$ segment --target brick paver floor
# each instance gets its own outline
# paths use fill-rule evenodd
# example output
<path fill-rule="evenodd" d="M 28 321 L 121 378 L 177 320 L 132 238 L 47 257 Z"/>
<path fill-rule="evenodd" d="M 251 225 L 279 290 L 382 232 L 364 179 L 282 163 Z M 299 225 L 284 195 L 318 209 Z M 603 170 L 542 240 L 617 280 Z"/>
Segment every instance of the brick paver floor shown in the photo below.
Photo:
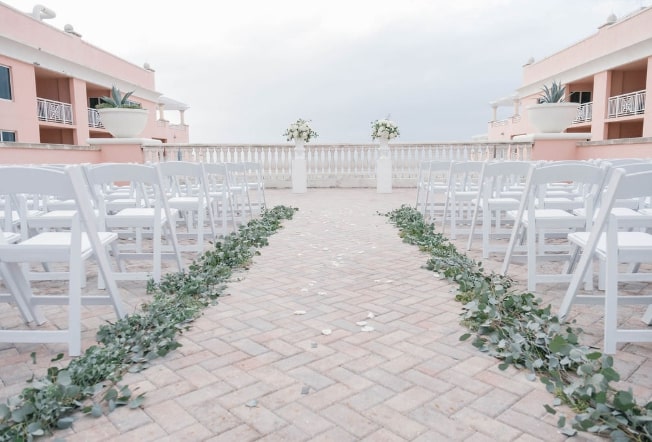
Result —
<path fill-rule="evenodd" d="M 497 361 L 458 339 L 466 331 L 459 323 L 460 304 L 454 300 L 453 286 L 422 268 L 427 257 L 397 237 L 397 230 L 378 214 L 415 202 L 415 189 L 395 189 L 392 194 L 378 195 L 374 189 L 311 189 L 305 194 L 293 194 L 288 190 L 268 190 L 268 205 L 283 204 L 300 208 L 292 221 L 286 221 L 248 271 L 238 274 L 217 306 L 211 307 L 181 338 L 183 347 L 160 359 L 144 372 L 126 375 L 124 383 L 147 398 L 141 410 L 119 409 L 99 419 L 81 416 L 71 429 L 54 434 L 69 441 L 200 441 L 403 441 L 467 440 L 472 441 L 565 441 L 556 426 L 556 418 L 545 412 L 544 404 L 552 404 L 552 397 L 540 382 L 527 380 L 524 373 L 513 369 L 499 370 Z M 4 397 L 20 391 L 31 373 L 41 374 L 53 355 L 66 349 L 62 346 L 0 344 L 0 376 Z M 615 365 L 641 401 L 652 398 L 652 344 L 620 346 Z M 573 315 L 586 329 L 589 342 L 601 346 L 601 313 L 599 307 L 574 308 Z M 106 307 L 85 308 L 85 345 L 91 345 L 97 325 L 114 317 Z M 122 284 L 126 301 L 134 307 L 145 298 L 143 283 Z M 541 295 L 557 306 L 564 287 L 554 285 Z M 487 260 L 486 267 L 499 269 L 499 257 Z M 523 268 L 513 265 L 514 277 L 523 280 Z M 583 433 L 575 440 L 597 440 Z M 465 238 L 460 236 L 458 247 L 464 251 Z M 29 355 L 33 350 L 38 355 L 35 365 Z"/>

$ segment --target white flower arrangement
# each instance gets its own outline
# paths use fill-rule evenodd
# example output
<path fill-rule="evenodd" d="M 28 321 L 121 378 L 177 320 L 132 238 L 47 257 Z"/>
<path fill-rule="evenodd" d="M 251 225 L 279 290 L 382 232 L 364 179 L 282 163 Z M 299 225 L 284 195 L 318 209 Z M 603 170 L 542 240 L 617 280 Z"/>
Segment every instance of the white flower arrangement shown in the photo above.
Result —
<path fill-rule="evenodd" d="M 391 139 L 398 137 L 400 134 L 398 127 L 395 123 L 386 118 L 386 119 L 377 120 L 371 123 L 372 131 L 371 135 L 373 140 L 380 138 Z"/>
<path fill-rule="evenodd" d="M 283 135 L 287 137 L 287 141 L 293 141 L 291 140 L 302 139 L 305 143 L 309 142 L 313 138 L 318 137 L 318 134 L 311 128 L 309 124 L 310 120 L 299 119 L 290 125 Z"/>

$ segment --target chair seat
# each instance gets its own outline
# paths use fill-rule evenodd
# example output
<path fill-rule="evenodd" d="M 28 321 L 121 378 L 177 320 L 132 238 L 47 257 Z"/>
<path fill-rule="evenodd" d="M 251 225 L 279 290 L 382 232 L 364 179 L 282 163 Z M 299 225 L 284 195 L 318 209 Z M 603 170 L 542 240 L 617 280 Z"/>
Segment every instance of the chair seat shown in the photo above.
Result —
<path fill-rule="evenodd" d="M 68 261 L 70 254 L 71 232 L 44 232 L 38 234 L 19 243 L 0 245 L 0 260 L 7 262 L 27 262 L 25 261 L 38 262 L 43 261 L 45 252 L 47 249 L 47 262 Z M 93 252 L 90 242 L 87 235 L 83 233 L 81 239 L 81 255 L 83 259 L 88 258 Z M 100 243 L 105 246 L 118 239 L 117 234 L 110 232 L 98 232 Z"/>
<path fill-rule="evenodd" d="M 629 262 L 648 261 L 652 260 L 652 235 L 645 232 L 617 232 L 618 255 L 620 263 Z M 569 241 L 585 249 L 590 233 L 590 232 L 576 232 L 568 235 Z M 595 254 L 601 259 L 606 259 L 606 233 L 602 233 L 599 239 L 596 247 Z"/>
<path fill-rule="evenodd" d="M 12 232 L 2 232 L 3 237 L 5 243 L 10 243 L 8 244 L 14 243 L 20 240 L 20 235 L 16 233 Z"/>
<path fill-rule="evenodd" d="M 168 197 L 168 203 L 171 208 L 182 210 L 192 210 L 197 208 L 201 200 L 204 200 L 203 205 L 205 207 L 209 206 L 208 205 L 204 198 L 187 196 Z"/>
<path fill-rule="evenodd" d="M 498 198 L 491 198 L 487 200 L 487 204 L 489 209 L 500 210 L 505 210 L 511 208 L 517 209 L 520 203 L 519 199 L 507 197 L 502 197 Z"/>
<path fill-rule="evenodd" d="M 542 228 L 573 228 L 584 227 L 586 223 L 586 218 L 583 216 L 578 216 L 561 209 L 535 209 L 535 216 L 537 220 L 537 227 Z M 528 224 L 528 214 L 526 210 L 522 217 L 522 222 L 526 227 Z M 508 211 L 507 214 L 512 218 L 516 218 L 517 214 L 517 211 Z"/>
<path fill-rule="evenodd" d="M 55 210 L 47 212 L 42 212 L 41 214 L 28 216 L 27 219 L 28 225 L 33 228 L 69 228 L 71 224 L 73 217 L 77 212 L 76 210 L 69 210 Z M 95 215 L 98 216 L 98 211 L 94 210 Z"/>
<path fill-rule="evenodd" d="M 121 210 L 115 214 L 106 217 L 106 224 L 108 228 L 129 227 L 151 227 L 155 211 L 155 208 L 127 208 Z M 167 224 L 167 219 L 164 213 L 162 213 L 160 221 L 161 225 Z M 171 210 L 171 215 L 174 216 L 179 212 L 175 209 Z"/>

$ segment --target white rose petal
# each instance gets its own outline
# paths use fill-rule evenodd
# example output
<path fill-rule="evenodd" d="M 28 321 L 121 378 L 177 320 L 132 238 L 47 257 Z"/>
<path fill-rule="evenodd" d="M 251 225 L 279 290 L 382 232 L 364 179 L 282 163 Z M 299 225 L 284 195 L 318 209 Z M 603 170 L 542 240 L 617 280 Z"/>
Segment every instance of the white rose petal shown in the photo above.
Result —
<path fill-rule="evenodd" d="M 332 331 L 331 329 L 324 329 L 323 331 L 322 329 L 322 334 L 327 336 L 330 335 L 331 335 Z"/>

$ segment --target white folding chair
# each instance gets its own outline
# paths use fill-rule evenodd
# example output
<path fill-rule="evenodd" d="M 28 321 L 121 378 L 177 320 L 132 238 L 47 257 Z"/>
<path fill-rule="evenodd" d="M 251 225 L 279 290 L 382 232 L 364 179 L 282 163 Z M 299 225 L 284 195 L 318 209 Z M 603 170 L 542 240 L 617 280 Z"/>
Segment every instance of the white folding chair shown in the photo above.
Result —
<path fill-rule="evenodd" d="M 417 187 L 417 199 L 416 208 L 423 214 L 424 218 L 432 220 L 443 213 L 446 194 L 448 187 L 448 175 L 451 163 L 450 161 L 433 160 L 420 163 L 419 173 L 420 175 Z"/>
<path fill-rule="evenodd" d="M 201 163 L 207 182 L 208 194 L 215 218 L 221 219 L 221 231 L 224 235 L 230 230 L 234 232 L 237 231 L 237 227 L 232 193 L 229 180 L 229 175 L 225 163 Z M 231 224 L 231 229 L 228 228 L 229 220 Z"/>
<path fill-rule="evenodd" d="M 185 226 L 185 232 L 177 232 L 177 239 L 191 239 L 195 242 L 191 244 L 180 244 L 180 249 L 194 251 L 200 253 L 204 251 L 204 236 L 207 232 L 213 240 L 217 237 L 213 210 L 209 201 L 209 195 L 207 179 L 201 163 L 171 161 L 156 164 L 161 174 L 170 209 L 176 209 L 180 214 Z"/>
<path fill-rule="evenodd" d="M 619 215 L 613 211 L 614 205 L 618 199 L 646 197 L 652 193 L 652 171 L 626 174 L 624 170 L 617 169 L 612 172 L 595 222 L 586 239 L 581 241 L 582 253 L 559 310 L 559 317 L 564 320 L 573 304 L 589 304 L 604 303 L 605 312 L 604 321 L 604 352 L 608 354 L 616 353 L 616 347 L 619 342 L 652 342 L 652 329 L 621 329 L 618 324 L 618 307 L 622 304 L 642 304 L 649 306 L 642 319 L 646 325 L 652 324 L 652 295 L 632 295 L 628 296 L 619 294 L 618 283 L 625 279 L 619 267 L 622 263 L 652 263 L 652 235 L 646 231 L 631 231 L 620 227 L 652 227 L 652 214 L 633 217 Z M 585 280 L 595 258 L 604 262 L 606 284 L 604 296 L 596 295 L 578 295 L 579 287 Z M 652 274 L 648 274 L 647 281 L 652 282 Z"/>
<path fill-rule="evenodd" d="M 558 274 L 540 272 L 541 263 L 554 261 L 570 263 L 571 257 L 570 248 L 567 238 L 568 233 L 585 230 L 592 223 L 593 210 L 603 183 L 606 169 L 592 164 L 579 162 L 573 163 L 548 164 L 532 168 L 528 177 L 521 202 L 518 211 L 508 211 L 507 215 L 515 220 L 501 271 L 505 275 L 512 260 L 525 257 L 528 274 L 528 290 L 535 291 L 538 283 L 549 283 L 568 282 L 571 276 L 563 270 Z M 548 193 L 551 188 L 565 192 L 567 197 L 556 194 L 554 203 L 548 203 Z M 571 212 L 581 201 L 584 215 L 576 215 Z M 517 245 L 526 245 L 520 250 L 526 253 L 519 256 L 515 253 Z M 581 195 L 574 192 L 581 190 Z"/>
<path fill-rule="evenodd" d="M 247 176 L 247 187 L 250 194 L 249 198 L 253 210 L 258 213 L 262 212 L 266 206 L 265 187 L 262 164 L 256 162 L 243 162 L 246 178 Z"/>
<path fill-rule="evenodd" d="M 246 168 L 244 163 L 225 163 L 228 174 L 229 183 L 231 191 L 232 199 L 236 217 L 242 223 L 253 218 L 253 210 L 250 198 Z"/>
<path fill-rule="evenodd" d="M 446 196 L 442 218 L 442 232 L 445 232 L 446 225 L 449 221 L 450 227 L 450 235 L 451 239 L 456 239 L 458 233 L 469 233 L 472 214 L 472 201 L 477 197 L 482 169 L 486 163 L 482 161 L 473 161 L 459 162 L 455 161 L 450 164 L 450 168 L 448 174 L 448 186 L 446 192 Z"/>
<path fill-rule="evenodd" d="M 83 172 L 79 166 L 71 166 L 64 170 L 59 170 L 25 166 L 7 166 L 0 168 L 0 193 L 8 196 L 7 200 L 16 200 L 25 195 L 47 195 L 76 201 L 77 209 L 71 220 L 69 231 L 43 232 L 19 241 L 5 232 L 0 236 L 0 273 L 8 293 L 0 296 L 0 300 L 15 302 L 26 322 L 35 322 L 40 325 L 47 321 L 39 310 L 38 305 L 68 305 L 68 327 L 57 330 L 26 330 L 22 329 L 0 330 L 0 340 L 5 342 L 50 343 L 67 343 L 69 354 L 75 356 L 81 354 L 81 304 L 112 304 L 118 317 L 123 317 L 125 313 L 116 284 L 113 278 L 106 248 L 117 240 L 117 234 L 98 230 L 95 216 L 89 203 L 91 198 L 84 183 Z M 67 264 L 68 291 L 65 296 L 58 294 L 35 295 L 23 269 L 24 264 L 45 262 Z M 108 295 L 82 295 L 81 283 L 84 270 L 83 262 L 92 258 L 96 260 L 99 272 L 97 278 L 102 278 L 107 289 Z"/>
<path fill-rule="evenodd" d="M 114 248 L 113 252 L 118 262 L 119 271 L 114 274 L 115 280 L 148 280 L 152 278 L 155 282 L 159 282 L 162 274 L 162 259 L 170 259 L 176 261 L 179 272 L 184 268 L 176 235 L 175 225 L 177 212 L 170 209 L 162 184 L 160 173 L 157 167 L 151 165 L 118 163 L 103 163 L 85 167 L 88 184 L 94 192 L 94 197 L 99 213 L 100 223 L 107 229 L 118 233 L 121 239 L 120 250 Z M 111 210 L 104 192 L 115 183 L 128 184 L 135 189 L 135 207 L 128 207 L 117 210 Z M 149 262 L 149 269 L 128 270 L 127 261 Z M 144 238 L 151 239 L 151 247 L 145 247 Z M 162 250 L 165 240 L 166 250 Z"/>
<path fill-rule="evenodd" d="M 501 244 L 492 240 L 502 238 L 508 239 L 511 232 L 511 226 L 505 226 L 506 212 L 518 210 L 527 177 L 535 164 L 523 161 L 488 162 L 483 168 L 477 193 L 473 201 L 474 207 L 466 250 L 471 250 L 478 218 L 481 214 L 482 223 L 482 257 L 487 259 L 492 252 L 504 252 L 507 247 L 506 243 Z"/>

